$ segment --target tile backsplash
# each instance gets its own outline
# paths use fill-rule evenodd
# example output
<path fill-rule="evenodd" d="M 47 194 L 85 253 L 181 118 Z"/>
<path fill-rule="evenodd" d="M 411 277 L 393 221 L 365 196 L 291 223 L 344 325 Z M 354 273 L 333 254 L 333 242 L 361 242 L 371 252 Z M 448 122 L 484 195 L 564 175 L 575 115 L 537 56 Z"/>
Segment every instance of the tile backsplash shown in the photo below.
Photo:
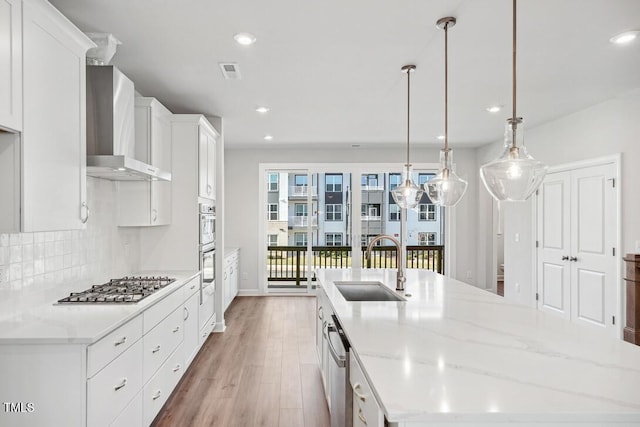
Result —
<path fill-rule="evenodd" d="M 138 268 L 139 262 L 138 258 L 140 241 L 139 230 L 135 228 L 117 228 L 117 202 L 114 182 L 87 177 L 87 197 L 91 214 L 85 230 L 70 230 L 47 232 L 0 234 L 0 287 L 10 287 L 14 289 L 30 286 L 58 284 L 70 280 L 89 280 L 98 284 L 110 278 L 131 274 Z"/>

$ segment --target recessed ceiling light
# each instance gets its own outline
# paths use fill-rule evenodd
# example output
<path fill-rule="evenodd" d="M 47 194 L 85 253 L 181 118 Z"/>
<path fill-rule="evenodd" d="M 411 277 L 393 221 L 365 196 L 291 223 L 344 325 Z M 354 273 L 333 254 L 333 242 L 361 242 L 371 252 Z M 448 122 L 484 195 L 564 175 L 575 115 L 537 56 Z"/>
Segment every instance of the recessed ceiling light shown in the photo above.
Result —
<path fill-rule="evenodd" d="M 260 106 L 256 108 L 256 112 L 264 114 L 270 111 L 270 108 L 264 106 Z"/>
<path fill-rule="evenodd" d="M 492 105 L 494 106 L 487 107 L 486 110 L 487 111 L 491 113 L 496 113 L 500 111 L 501 111 L 502 107 L 501 105 Z"/>
<path fill-rule="evenodd" d="M 256 40 L 256 37 L 252 34 L 242 32 L 244 33 L 238 33 L 234 35 L 234 38 L 237 43 L 243 45 L 247 46 L 248 45 L 254 44 Z"/>
<path fill-rule="evenodd" d="M 440 140 L 444 140 L 445 136 L 444 135 L 440 135 L 436 137 L 438 138 L 436 139 Z"/>
<path fill-rule="evenodd" d="M 271 135 L 265 135 L 264 138 L 264 140 L 271 141 L 269 140 L 273 140 L 273 136 Z"/>
<path fill-rule="evenodd" d="M 634 31 L 627 31 L 616 35 L 610 39 L 610 42 L 616 44 L 622 45 L 623 44 L 627 44 L 631 42 L 637 38 L 640 33 L 640 31 L 636 30 L 632 30 Z"/>

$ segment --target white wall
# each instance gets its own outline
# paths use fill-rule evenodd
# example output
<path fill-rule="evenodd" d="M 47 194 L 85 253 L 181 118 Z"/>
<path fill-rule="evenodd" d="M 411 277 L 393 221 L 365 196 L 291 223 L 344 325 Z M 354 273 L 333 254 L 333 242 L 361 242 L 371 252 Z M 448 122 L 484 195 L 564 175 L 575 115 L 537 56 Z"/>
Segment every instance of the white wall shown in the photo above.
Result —
<path fill-rule="evenodd" d="M 530 153 L 536 158 L 551 166 L 600 157 L 622 152 L 621 204 L 622 208 L 622 247 L 617 254 L 635 253 L 635 241 L 640 239 L 640 223 L 637 216 L 640 209 L 640 195 L 636 187 L 640 179 L 640 130 L 640 88 L 615 98 L 532 129 L 525 128 L 525 141 Z M 525 295 L 533 295 L 535 286 L 531 283 L 532 263 L 525 256 L 533 251 L 534 239 L 531 223 L 531 202 L 505 209 L 505 297 L 532 304 L 533 300 L 526 301 Z M 492 267 L 491 204 L 490 197 L 485 189 L 481 188 L 478 201 L 480 222 L 478 243 L 479 269 L 488 278 Z M 496 156 L 501 150 L 501 142 L 497 142 L 478 150 L 478 165 Z M 515 233 L 520 233 L 520 243 L 515 242 Z M 520 293 L 515 290 L 516 280 L 520 285 Z"/>
<path fill-rule="evenodd" d="M 139 249 L 139 228 L 118 228 L 116 224 L 116 196 L 114 182 L 87 177 L 87 198 L 91 214 L 85 230 L 71 230 L 51 232 L 0 234 L 0 286 L 8 286 L 15 290 L 24 287 L 57 284 L 70 280 L 86 280 L 98 285 L 111 278 L 129 275 L 137 269 Z"/>
<path fill-rule="evenodd" d="M 240 288 L 245 291 L 258 291 L 261 285 L 259 274 L 264 260 L 259 259 L 259 246 L 263 238 L 258 235 L 260 214 L 263 210 L 259 203 L 259 192 L 265 190 L 259 187 L 259 163 L 389 163 L 397 160 L 398 165 L 403 165 L 404 153 L 401 148 L 342 148 L 332 146 L 320 149 L 266 147 L 262 149 L 251 148 L 239 149 L 226 148 L 225 156 L 226 160 L 225 169 L 225 212 L 228 218 L 225 224 L 225 232 L 228 246 L 240 247 L 242 251 L 241 274 Z M 452 276 L 464 281 L 476 283 L 476 235 L 477 225 L 476 214 L 478 179 L 475 149 L 458 149 L 454 147 L 456 170 L 461 177 L 470 181 L 467 193 L 455 209 L 456 213 L 453 219 L 456 225 Z M 438 163 L 439 149 L 412 149 L 412 160 L 416 163 Z"/>

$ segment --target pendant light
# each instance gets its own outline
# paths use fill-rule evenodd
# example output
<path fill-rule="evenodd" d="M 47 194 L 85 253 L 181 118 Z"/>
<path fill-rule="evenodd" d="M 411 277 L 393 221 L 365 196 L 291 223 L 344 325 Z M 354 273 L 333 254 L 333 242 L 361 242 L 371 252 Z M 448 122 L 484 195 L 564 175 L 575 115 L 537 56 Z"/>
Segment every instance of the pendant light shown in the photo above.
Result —
<path fill-rule="evenodd" d="M 452 207 L 457 204 L 465 193 L 468 183 L 464 180 L 457 176 L 452 166 L 453 162 L 452 150 L 449 148 L 448 141 L 448 29 L 456 24 L 456 19 L 453 17 L 445 17 L 437 21 L 438 28 L 443 29 L 445 33 L 445 119 L 444 148 L 440 153 L 440 169 L 436 176 L 423 185 L 428 193 L 429 197 L 434 204 L 440 206 Z"/>
<path fill-rule="evenodd" d="M 411 73 L 415 71 L 416 67 L 415 65 L 406 65 L 401 68 L 401 71 L 407 74 L 407 148 L 406 150 L 407 158 L 405 166 L 405 171 L 403 175 L 403 184 L 396 187 L 391 191 L 393 198 L 398 206 L 402 209 L 414 209 L 419 203 L 423 194 L 423 190 L 414 183 L 411 179 L 410 148 L 410 79 Z"/>
<path fill-rule="evenodd" d="M 547 170 L 547 166 L 529 155 L 524 145 L 523 130 L 523 119 L 516 115 L 516 13 L 516 0 L 513 0 L 512 71 L 512 116 L 507 119 L 504 138 L 504 150 L 499 158 L 483 165 L 480 169 L 480 173 L 485 186 L 491 195 L 498 201 L 525 201 L 535 192 L 542 182 Z"/>

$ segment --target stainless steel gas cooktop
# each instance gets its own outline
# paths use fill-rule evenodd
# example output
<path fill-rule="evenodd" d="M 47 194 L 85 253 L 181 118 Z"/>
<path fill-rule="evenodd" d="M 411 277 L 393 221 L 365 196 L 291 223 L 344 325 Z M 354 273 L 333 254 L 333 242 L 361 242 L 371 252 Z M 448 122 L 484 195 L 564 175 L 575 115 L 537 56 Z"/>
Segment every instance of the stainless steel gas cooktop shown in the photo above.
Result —
<path fill-rule="evenodd" d="M 147 276 L 139 276 L 137 277 L 125 277 L 118 279 L 112 279 L 107 283 L 99 285 L 95 285 L 90 288 L 82 292 L 72 293 L 67 297 L 58 300 L 59 304 L 87 303 L 91 304 L 96 303 L 136 303 L 150 295 L 158 290 L 163 288 L 175 281 L 176 278 Z"/>

